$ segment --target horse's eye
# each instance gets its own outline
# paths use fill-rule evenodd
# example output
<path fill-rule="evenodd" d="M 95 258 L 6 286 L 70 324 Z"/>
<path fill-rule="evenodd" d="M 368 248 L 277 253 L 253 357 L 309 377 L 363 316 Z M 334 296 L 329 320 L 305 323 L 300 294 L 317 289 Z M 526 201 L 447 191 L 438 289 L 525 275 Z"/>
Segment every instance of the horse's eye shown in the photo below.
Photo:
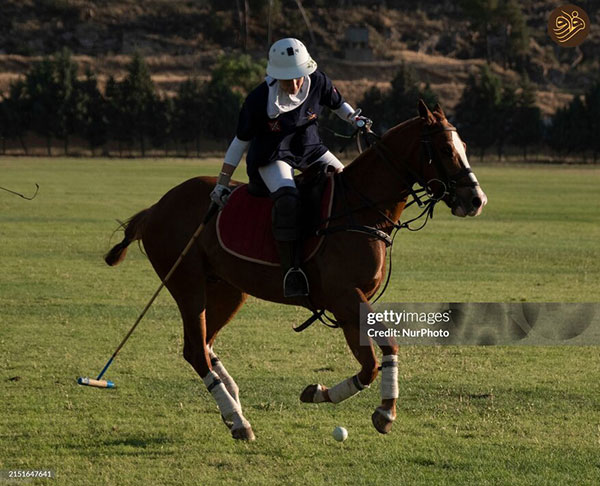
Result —
<path fill-rule="evenodd" d="M 444 147 L 443 147 L 441 151 L 443 154 L 449 157 L 452 157 L 454 153 L 451 147 L 446 147 L 448 146 Z"/>

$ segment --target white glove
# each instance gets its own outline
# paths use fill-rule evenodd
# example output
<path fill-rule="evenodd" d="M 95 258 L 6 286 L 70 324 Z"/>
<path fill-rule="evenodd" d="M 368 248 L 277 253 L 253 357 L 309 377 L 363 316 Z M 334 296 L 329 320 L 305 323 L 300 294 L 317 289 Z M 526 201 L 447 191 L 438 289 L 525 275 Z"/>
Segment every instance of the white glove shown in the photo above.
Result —
<path fill-rule="evenodd" d="M 361 115 L 360 116 L 361 110 L 359 107 L 349 118 L 350 121 L 355 128 L 360 129 L 365 127 L 369 128 L 373 122 L 368 118 Z"/>
<path fill-rule="evenodd" d="M 221 209 L 224 208 L 231 191 L 228 187 L 222 184 L 217 183 L 213 190 L 210 194 L 210 199 L 218 205 Z"/>

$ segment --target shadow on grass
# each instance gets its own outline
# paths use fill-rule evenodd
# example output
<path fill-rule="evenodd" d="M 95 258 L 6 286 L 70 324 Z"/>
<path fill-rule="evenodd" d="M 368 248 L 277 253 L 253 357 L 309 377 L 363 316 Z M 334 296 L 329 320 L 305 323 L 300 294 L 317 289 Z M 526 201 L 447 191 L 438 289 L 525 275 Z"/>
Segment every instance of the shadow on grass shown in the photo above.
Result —
<path fill-rule="evenodd" d="M 172 440 L 166 437 L 161 437 L 145 439 L 138 438 L 132 437 L 105 441 L 102 444 L 108 447 L 122 447 L 120 446 L 139 448 L 145 448 L 157 445 L 169 444 L 173 442 Z"/>
<path fill-rule="evenodd" d="M 103 450 L 103 454 L 124 456 L 163 457 L 176 454 L 175 442 L 171 438 L 165 437 L 144 438 L 134 437 L 124 437 L 124 438 L 105 440 L 99 440 L 92 443 L 88 443 L 84 446 L 81 444 L 72 444 L 65 446 L 70 449 L 76 449 L 78 453 L 84 456 L 97 456 L 99 450 Z"/>

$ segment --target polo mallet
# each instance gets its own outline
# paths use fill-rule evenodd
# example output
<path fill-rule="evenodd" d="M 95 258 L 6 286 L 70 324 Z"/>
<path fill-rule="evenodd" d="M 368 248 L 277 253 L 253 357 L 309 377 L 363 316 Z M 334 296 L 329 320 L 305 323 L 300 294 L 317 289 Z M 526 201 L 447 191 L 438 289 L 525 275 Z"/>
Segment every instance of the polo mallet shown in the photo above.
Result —
<path fill-rule="evenodd" d="M 33 195 L 33 196 L 28 197 L 21 193 L 8 189 L 4 187 L 0 186 L 0 189 L 20 197 L 27 200 L 32 200 L 37 196 L 39 189 L 39 185 L 35 182 L 36 189 Z"/>
<path fill-rule="evenodd" d="M 101 379 L 117 355 L 143 318 L 150 307 L 179 265 L 203 230 L 205 226 L 219 208 L 215 202 L 211 202 L 204 219 L 195 232 L 164 279 L 147 304 L 137 319 L 132 327 L 126 335 L 104 367 L 96 379 L 81 377 L 77 378 L 77 383 L 81 385 L 93 386 L 100 388 L 114 388 L 115 384 L 111 381 Z"/>

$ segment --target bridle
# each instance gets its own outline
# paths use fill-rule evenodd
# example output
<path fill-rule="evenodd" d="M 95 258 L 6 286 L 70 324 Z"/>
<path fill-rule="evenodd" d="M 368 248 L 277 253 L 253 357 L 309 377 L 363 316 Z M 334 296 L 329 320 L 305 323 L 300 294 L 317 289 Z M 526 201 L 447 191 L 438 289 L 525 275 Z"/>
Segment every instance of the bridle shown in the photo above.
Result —
<path fill-rule="evenodd" d="M 378 208 L 375 203 L 354 187 L 346 187 L 358 195 L 365 205 L 341 215 L 328 218 L 320 223 L 322 224 L 346 215 L 349 219 L 349 224 L 316 230 L 316 236 L 326 235 L 342 231 L 350 231 L 363 233 L 381 240 L 390 248 L 387 278 L 383 287 L 371 303 L 377 302 L 384 294 L 389 284 L 392 272 L 392 252 L 394 240 L 399 230 L 404 228 L 410 231 L 420 231 L 432 217 L 435 205 L 448 196 L 451 207 L 457 199 L 456 190 L 461 187 L 475 187 L 479 185 L 473 177 L 468 183 L 460 182 L 472 173 L 471 167 L 463 166 L 455 174 L 449 174 L 433 147 L 433 136 L 439 133 L 457 131 L 455 127 L 445 126 L 422 130 L 420 141 L 421 146 L 419 168 L 421 173 L 413 168 L 406 160 L 396 158 L 392 152 L 384 143 L 381 137 L 372 132 L 368 125 L 358 129 L 354 135 L 358 136 L 361 131 L 368 147 L 376 152 L 377 156 L 387 164 L 402 183 L 403 188 L 413 199 L 405 208 L 415 203 L 424 210 L 416 217 L 405 222 L 394 221 Z M 391 235 L 375 227 L 355 224 L 353 212 L 369 208 L 379 213 L 393 231 Z M 339 323 L 327 315 L 324 310 L 317 310 L 310 302 L 310 306 L 314 315 L 293 330 L 300 332 L 317 320 L 329 327 L 339 327 Z M 425 165 L 435 165 L 439 178 L 426 179 L 423 175 Z M 434 181 L 440 182 L 443 189 L 439 195 L 435 194 L 431 186 Z M 423 217 L 426 217 L 419 227 L 414 228 L 410 225 Z M 343 180 L 340 186 L 342 193 L 347 205 L 346 192 Z M 406 181 L 406 174 L 395 164 L 399 164 L 412 179 Z M 427 193 L 428 199 L 423 201 L 418 194 Z M 415 182 L 422 187 L 416 189 L 412 188 Z M 342 178 L 337 174 L 338 180 Z"/>
<path fill-rule="evenodd" d="M 364 233 L 383 241 L 389 248 L 393 242 L 393 237 L 376 227 L 357 224 L 354 219 L 353 213 L 366 209 L 370 209 L 378 213 L 385 222 L 386 226 L 395 230 L 404 229 L 411 231 L 418 231 L 424 228 L 427 223 L 433 216 L 434 209 L 437 203 L 447 198 L 450 207 L 456 203 L 458 197 L 456 192 L 459 187 L 474 187 L 479 185 L 474 177 L 468 182 L 463 181 L 473 172 L 469 166 L 463 166 L 455 174 L 450 174 L 433 148 L 433 138 L 436 134 L 444 132 L 457 132 L 456 128 L 451 126 L 424 127 L 421 131 L 420 142 L 421 146 L 419 168 L 415 169 L 403 158 L 399 158 L 395 156 L 380 136 L 371 131 L 369 124 L 359 128 L 355 133 L 357 140 L 361 133 L 364 138 L 368 149 L 374 150 L 378 158 L 385 162 L 397 178 L 401 184 L 402 190 L 412 197 L 412 201 L 406 204 L 405 209 L 416 203 L 422 210 L 419 215 L 407 221 L 402 222 L 393 220 L 377 207 L 377 204 L 366 196 L 356 187 L 351 186 L 340 177 L 342 183 L 339 186 L 347 207 L 346 192 L 349 191 L 357 195 L 363 201 L 364 205 L 345 212 L 344 214 L 332 216 L 321 222 L 322 224 L 346 216 L 350 220 L 347 224 L 319 229 L 316 233 L 319 236 L 344 231 L 350 231 Z M 425 166 L 433 164 L 436 168 L 437 177 L 426 180 L 425 173 Z M 437 181 L 441 186 L 442 190 L 436 192 L 431 185 Z M 417 228 L 410 225 L 421 218 L 425 218 Z M 416 184 L 420 185 L 417 189 L 412 187 Z M 423 200 L 423 194 L 427 195 L 427 199 Z"/>
<path fill-rule="evenodd" d="M 413 181 L 406 181 L 402 173 L 394 163 L 395 158 L 388 147 L 384 145 L 380 137 L 369 131 L 365 138 L 375 137 L 376 141 L 370 146 L 376 151 L 378 155 L 407 186 L 413 200 L 409 205 L 415 203 L 422 208 L 424 204 L 417 193 L 426 193 L 434 205 L 448 196 L 450 208 L 457 200 L 457 189 L 461 187 L 475 187 L 480 184 L 473 179 L 467 182 L 463 181 L 473 172 L 469 166 L 462 166 L 455 174 L 450 174 L 433 149 L 433 136 L 439 133 L 448 132 L 457 132 L 457 128 L 450 126 L 443 126 L 430 129 L 424 128 L 421 133 L 420 143 L 422 147 L 420 161 L 420 171 L 417 171 L 401 158 L 396 160 L 411 177 Z M 421 175 L 425 173 L 424 166 L 433 164 L 439 177 L 427 180 Z M 432 187 L 433 182 L 441 183 L 442 189 L 441 194 L 436 194 Z M 411 182 L 422 186 L 417 190 L 413 190 Z"/>

